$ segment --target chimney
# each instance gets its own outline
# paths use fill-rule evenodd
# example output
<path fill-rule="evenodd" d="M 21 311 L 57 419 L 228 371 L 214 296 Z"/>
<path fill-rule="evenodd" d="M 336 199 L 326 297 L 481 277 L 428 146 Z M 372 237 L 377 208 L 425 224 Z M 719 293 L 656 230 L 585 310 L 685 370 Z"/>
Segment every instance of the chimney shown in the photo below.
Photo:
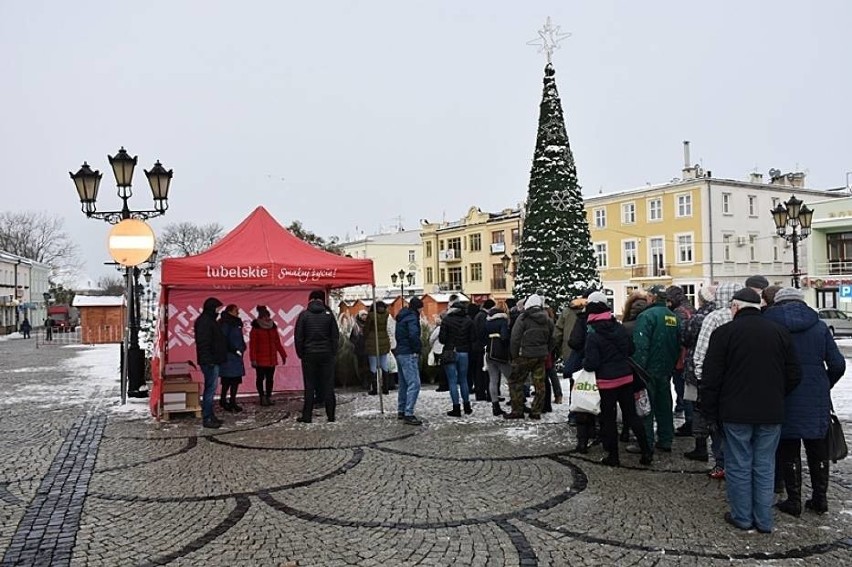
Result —
<path fill-rule="evenodd" d="M 693 179 L 696 177 L 696 173 L 695 168 L 691 165 L 690 152 L 690 141 L 683 141 L 683 145 L 684 165 L 682 172 L 682 179 Z"/>
<path fill-rule="evenodd" d="M 749 174 L 749 182 L 754 183 L 763 183 L 763 175 L 757 172 L 753 172 Z"/>

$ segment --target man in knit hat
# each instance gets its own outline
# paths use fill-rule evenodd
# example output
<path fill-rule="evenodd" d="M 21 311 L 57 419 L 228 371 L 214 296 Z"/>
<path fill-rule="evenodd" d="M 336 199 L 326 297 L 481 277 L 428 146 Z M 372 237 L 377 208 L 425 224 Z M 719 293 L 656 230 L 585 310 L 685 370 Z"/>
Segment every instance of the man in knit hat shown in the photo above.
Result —
<path fill-rule="evenodd" d="M 512 372 L 509 379 L 512 412 L 503 416 L 507 419 L 524 419 L 524 395 L 523 388 L 526 375 L 531 375 L 535 394 L 530 413 L 530 419 L 540 419 L 544 405 L 545 393 L 545 361 L 548 354 L 554 348 L 553 337 L 554 324 L 544 309 L 542 297 L 533 293 L 524 302 L 524 308 L 511 330 L 510 348 L 512 359 Z"/>
<path fill-rule="evenodd" d="M 775 456 L 785 415 L 785 396 L 796 388 L 801 378 L 791 336 L 786 328 L 760 315 L 760 295 L 751 288 L 743 288 L 735 293 L 731 303 L 732 321 L 718 328 L 711 336 L 705 359 L 702 383 L 702 410 L 711 421 L 721 423 L 726 441 L 726 488 L 730 511 L 725 514 L 725 521 L 741 530 L 756 529 L 763 533 L 771 533 L 775 521 L 772 512 Z"/>
<path fill-rule="evenodd" d="M 421 386 L 419 363 L 422 348 L 420 318 L 420 310 L 423 306 L 422 300 L 415 296 L 410 299 L 408 306 L 403 308 L 396 316 L 395 336 L 397 345 L 395 354 L 398 365 L 399 386 L 398 391 L 398 418 L 402 419 L 406 425 L 421 425 L 421 421 L 414 415 L 414 410 Z"/>
<path fill-rule="evenodd" d="M 296 352 L 301 361 L 304 383 L 304 398 L 302 416 L 296 420 L 303 423 L 311 423 L 314 403 L 314 394 L 318 389 L 322 396 L 328 421 L 334 423 L 336 404 L 334 385 L 336 355 L 339 341 L 339 330 L 335 316 L 325 302 L 325 291 L 315 290 L 310 292 L 307 309 L 300 313 L 296 323 L 294 336 Z"/>

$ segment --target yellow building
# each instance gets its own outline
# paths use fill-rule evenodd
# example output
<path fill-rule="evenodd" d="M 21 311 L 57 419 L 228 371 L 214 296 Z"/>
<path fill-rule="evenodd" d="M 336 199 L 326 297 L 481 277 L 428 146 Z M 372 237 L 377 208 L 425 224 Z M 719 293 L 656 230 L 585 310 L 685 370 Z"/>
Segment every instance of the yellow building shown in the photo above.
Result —
<path fill-rule="evenodd" d="M 420 230 L 401 230 L 383 234 L 363 235 L 356 239 L 341 243 L 343 254 L 355 258 L 373 259 L 373 265 L 377 297 L 397 295 L 404 291 L 405 296 L 420 295 L 424 292 L 421 263 Z M 372 286 L 351 286 L 343 289 L 343 298 L 347 300 L 372 298 Z M 401 281 L 397 275 L 401 269 L 406 274 Z"/>
<path fill-rule="evenodd" d="M 421 222 L 422 266 L 424 289 L 428 292 L 461 292 L 480 302 L 487 298 L 504 299 L 512 295 L 513 282 L 511 275 L 514 269 L 511 261 L 512 255 L 520 241 L 521 227 L 521 209 L 507 209 L 497 213 L 482 212 L 478 207 L 471 207 L 465 217 L 455 222 L 431 223 L 425 220 Z"/>
<path fill-rule="evenodd" d="M 684 178 L 666 184 L 585 197 L 584 202 L 600 276 L 605 288 L 612 291 L 614 310 L 619 314 L 625 299 L 633 289 L 655 285 L 679 285 L 695 305 L 696 292 L 703 286 L 728 281 L 743 283 L 749 276 L 759 274 L 780 285 L 790 285 L 789 275 L 792 271 L 792 252 L 783 240 L 777 237 L 770 210 L 794 194 L 801 198 L 828 197 L 828 192 L 804 188 L 804 174 L 782 174 L 774 170 L 770 182 L 764 183 L 760 174 L 752 174 L 747 181 L 714 178 L 697 167 L 684 167 Z"/>

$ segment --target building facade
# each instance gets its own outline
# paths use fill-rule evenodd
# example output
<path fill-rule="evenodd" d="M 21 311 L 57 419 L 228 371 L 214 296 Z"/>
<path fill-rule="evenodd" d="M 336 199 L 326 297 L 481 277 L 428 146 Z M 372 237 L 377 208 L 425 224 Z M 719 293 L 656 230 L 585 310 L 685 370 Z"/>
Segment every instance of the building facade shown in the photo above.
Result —
<path fill-rule="evenodd" d="M 421 295 L 424 290 L 421 266 L 421 251 L 420 230 L 408 230 L 360 237 L 356 240 L 344 242 L 341 246 L 345 255 L 355 258 L 367 258 L 373 260 L 374 276 L 376 284 L 376 293 L 378 298 L 405 293 L 405 297 L 416 294 Z M 344 289 L 342 299 L 351 300 L 372 298 L 372 289 L 368 286 L 354 286 Z M 405 271 L 404 283 L 400 281 L 398 274 L 401 270 Z M 412 274 L 410 284 L 408 274 Z M 396 275 L 396 281 L 391 277 Z"/>
<path fill-rule="evenodd" d="M 806 201 L 831 198 L 831 193 L 804 187 L 804 174 L 776 174 L 765 184 L 759 174 L 752 174 L 748 181 L 715 178 L 696 167 L 686 167 L 683 178 L 666 184 L 585 197 L 585 205 L 592 241 L 603 285 L 611 291 L 615 312 L 619 312 L 631 290 L 656 284 L 681 286 L 694 304 L 697 291 L 703 286 L 728 281 L 744 282 L 750 275 L 761 274 L 777 285 L 790 285 L 793 268 L 792 247 L 777 234 L 770 210 L 794 195 Z M 805 266 L 806 258 L 800 258 L 800 266 Z"/>
<path fill-rule="evenodd" d="M 0 250 L 0 334 L 6 334 L 17 331 L 23 318 L 28 318 L 33 327 L 41 325 L 46 318 L 46 303 L 45 294 L 49 292 L 50 266 Z"/>
<path fill-rule="evenodd" d="M 465 217 L 455 222 L 430 223 L 422 220 L 420 236 L 422 248 L 424 289 L 428 293 L 464 293 L 478 303 L 490 297 L 496 300 L 511 297 L 513 285 L 512 274 L 514 270 L 510 258 L 519 245 L 522 228 L 521 208 L 507 209 L 497 213 L 482 212 L 478 207 L 471 207 Z"/>
<path fill-rule="evenodd" d="M 843 197 L 811 201 L 806 201 L 807 206 L 814 211 L 811 234 L 799 244 L 801 250 L 806 250 L 806 262 L 801 279 L 801 284 L 809 304 L 818 308 L 836 308 L 846 311 L 852 311 L 852 299 L 849 292 L 852 285 L 852 196 L 847 192 L 842 192 Z M 846 287 L 846 293 L 840 294 L 842 287 Z"/>

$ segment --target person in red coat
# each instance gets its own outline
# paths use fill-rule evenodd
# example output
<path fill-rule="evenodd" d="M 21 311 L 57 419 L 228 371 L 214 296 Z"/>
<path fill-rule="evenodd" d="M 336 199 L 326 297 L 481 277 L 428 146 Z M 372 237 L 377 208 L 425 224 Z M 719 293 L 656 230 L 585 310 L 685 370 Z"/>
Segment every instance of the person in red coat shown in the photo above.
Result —
<path fill-rule="evenodd" d="M 251 324 L 249 350 L 251 366 L 256 369 L 256 386 L 260 399 L 260 405 L 266 406 L 274 404 L 271 398 L 274 372 L 280 355 L 282 364 L 286 364 L 287 356 L 276 325 L 272 320 L 270 312 L 266 306 L 257 305 L 257 318 Z"/>

